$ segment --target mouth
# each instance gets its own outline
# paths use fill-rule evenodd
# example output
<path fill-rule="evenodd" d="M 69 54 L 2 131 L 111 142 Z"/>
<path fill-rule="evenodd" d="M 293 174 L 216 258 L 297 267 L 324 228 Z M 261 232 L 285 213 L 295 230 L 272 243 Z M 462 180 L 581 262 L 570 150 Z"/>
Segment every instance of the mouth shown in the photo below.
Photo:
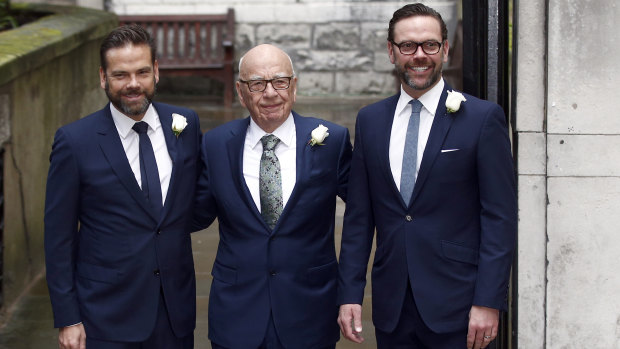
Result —
<path fill-rule="evenodd" d="M 413 71 L 415 73 L 423 73 L 429 70 L 431 70 L 431 67 L 429 66 L 415 66 L 411 67 L 411 65 L 408 69 L 411 71 Z"/>
<path fill-rule="evenodd" d="M 122 95 L 124 99 L 125 99 L 131 102 L 134 101 L 138 101 L 142 99 L 143 98 L 143 94 L 140 92 L 129 92 L 131 93 L 126 93 Z"/>

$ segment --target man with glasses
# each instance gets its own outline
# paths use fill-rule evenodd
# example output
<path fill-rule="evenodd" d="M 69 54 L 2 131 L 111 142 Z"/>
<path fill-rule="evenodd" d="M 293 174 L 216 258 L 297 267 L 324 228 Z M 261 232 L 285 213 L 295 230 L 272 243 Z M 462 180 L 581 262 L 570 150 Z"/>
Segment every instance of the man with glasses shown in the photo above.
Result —
<path fill-rule="evenodd" d="M 504 114 L 498 105 L 453 91 L 442 79 L 442 65 L 447 61 L 449 49 L 446 26 L 438 12 L 421 4 L 410 4 L 396 11 L 389 24 L 387 49 L 401 82 L 401 93 L 361 109 L 356 120 L 355 142 L 343 232 L 339 274 L 340 325 L 344 336 L 355 342 L 363 342 L 361 316 L 368 258 L 376 228 L 376 249 L 372 273 L 372 308 L 378 348 L 431 348 L 435 349 L 484 348 L 496 337 L 500 310 L 506 309 L 506 298 L 517 224 L 515 183 L 510 146 Z"/>
<path fill-rule="evenodd" d="M 323 120 L 302 116 L 291 110 L 296 98 L 297 81 L 290 58 L 285 52 L 271 45 L 259 45 L 246 53 L 239 62 L 239 78 L 236 87 L 240 102 L 250 112 L 248 118 L 233 121 L 207 132 L 203 138 L 202 149 L 204 166 L 197 195 L 195 227 L 202 229 L 218 217 L 220 238 L 216 259 L 212 271 L 213 278 L 209 302 L 209 338 L 214 348 L 334 348 L 338 339 L 337 268 L 334 235 L 336 196 L 346 200 L 347 186 L 352 149 L 348 129 Z"/>

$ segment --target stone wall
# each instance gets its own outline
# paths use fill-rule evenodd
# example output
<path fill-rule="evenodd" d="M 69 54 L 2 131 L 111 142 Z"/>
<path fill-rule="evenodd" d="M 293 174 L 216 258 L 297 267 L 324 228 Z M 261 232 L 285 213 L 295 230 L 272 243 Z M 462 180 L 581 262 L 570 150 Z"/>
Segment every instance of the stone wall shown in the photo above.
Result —
<path fill-rule="evenodd" d="M 391 73 L 393 67 L 387 55 L 387 27 L 394 11 L 410 2 L 406 1 L 334 0 L 276 0 L 256 2 L 233 0 L 109 0 L 110 10 L 120 15 L 139 14 L 174 14 L 225 13 L 228 7 L 235 9 L 236 23 L 235 47 L 237 62 L 243 53 L 257 44 L 270 43 L 277 45 L 291 55 L 299 81 L 299 95 L 376 95 L 391 94 L 397 91 L 396 79 Z M 450 33 L 454 32 L 457 15 L 457 0 L 449 1 L 423 1 L 428 5 L 439 11 L 448 24 Z"/>
<path fill-rule="evenodd" d="M 537 349 L 574 348 L 620 348 L 620 277 L 618 273 L 620 186 L 620 116 L 615 103 L 620 99 L 616 78 L 620 73 L 620 39 L 617 34 L 616 24 L 620 18 L 620 9 L 614 0 L 600 0 L 593 6 L 592 2 L 575 0 L 528 1 L 517 9 L 517 63 L 516 124 L 518 152 L 520 226 L 518 245 L 518 334 L 519 348 Z"/>
<path fill-rule="evenodd" d="M 72 7 L 45 5 L 27 5 L 30 9 L 53 12 L 57 15 L 44 17 L 38 21 L 13 30 L 0 33 L 0 129 L 0 141 L 4 150 L 4 213 L 5 221 L 3 241 L 4 245 L 3 258 L 3 305 L 7 309 L 44 269 L 43 236 L 43 222 L 45 187 L 52 141 L 55 130 L 60 126 L 98 109 L 108 100 L 101 90 L 98 76 L 100 40 L 117 24 L 116 16 L 109 13 Z"/>

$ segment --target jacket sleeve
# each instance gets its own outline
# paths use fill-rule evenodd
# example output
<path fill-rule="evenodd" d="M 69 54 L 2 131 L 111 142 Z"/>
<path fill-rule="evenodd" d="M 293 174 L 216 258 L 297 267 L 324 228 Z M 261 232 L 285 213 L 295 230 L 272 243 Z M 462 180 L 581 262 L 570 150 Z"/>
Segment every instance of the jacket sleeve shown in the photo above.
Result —
<path fill-rule="evenodd" d="M 348 188 L 347 201 L 344 219 L 339 265 L 339 304 L 362 304 L 369 256 L 371 251 L 375 225 L 371 202 L 367 170 L 364 155 L 364 139 L 359 115 L 357 117 L 354 147 L 351 164 L 351 175 L 348 182 Z"/>
<path fill-rule="evenodd" d="M 504 114 L 498 105 L 493 104 L 485 117 L 478 144 L 477 157 L 478 182 L 481 208 L 480 215 L 481 230 L 478 269 L 473 304 L 499 309 L 506 309 L 506 300 L 517 227 L 517 206 L 515 176 L 510 144 Z"/>
<path fill-rule="evenodd" d="M 217 207 L 215 199 L 212 194 L 209 178 L 210 174 L 209 171 L 208 148 L 206 135 L 203 135 L 201 149 L 201 160 L 199 166 L 199 173 L 194 205 L 193 226 L 191 231 L 197 231 L 207 228 L 215 219 L 217 215 Z"/>
<path fill-rule="evenodd" d="M 78 238 L 78 223 L 80 188 L 80 181 L 78 165 L 71 143 L 70 137 L 61 128 L 56 133 L 50 157 L 50 167 L 48 175 L 46 190 L 44 225 L 44 240 L 47 280 L 54 317 L 54 327 L 63 327 L 82 322 L 80 314 L 75 285 L 76 255 L 76 250 Z"/>
<path fill-rule="evenodd" d="M 350 139 L 350 135 L 348 129 L 344 127 L 344 134 L 342 143 L 340 149 L 338 163 L 338 195 L 343 201 L 347 202 L 348 185 L 349 175 L 351 167 L 352 147 Z"/>

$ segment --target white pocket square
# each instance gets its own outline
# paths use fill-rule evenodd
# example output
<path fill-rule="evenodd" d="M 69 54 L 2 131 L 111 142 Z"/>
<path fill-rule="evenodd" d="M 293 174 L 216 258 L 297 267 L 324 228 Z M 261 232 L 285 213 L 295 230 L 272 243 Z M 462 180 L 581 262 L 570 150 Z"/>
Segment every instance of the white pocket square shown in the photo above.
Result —
<path fill-rule="evenodd" d="M 441 153 L 445 153 L 450 152 L 458 151 L 461 149 L 443 149 L 442 148 Z"/>

